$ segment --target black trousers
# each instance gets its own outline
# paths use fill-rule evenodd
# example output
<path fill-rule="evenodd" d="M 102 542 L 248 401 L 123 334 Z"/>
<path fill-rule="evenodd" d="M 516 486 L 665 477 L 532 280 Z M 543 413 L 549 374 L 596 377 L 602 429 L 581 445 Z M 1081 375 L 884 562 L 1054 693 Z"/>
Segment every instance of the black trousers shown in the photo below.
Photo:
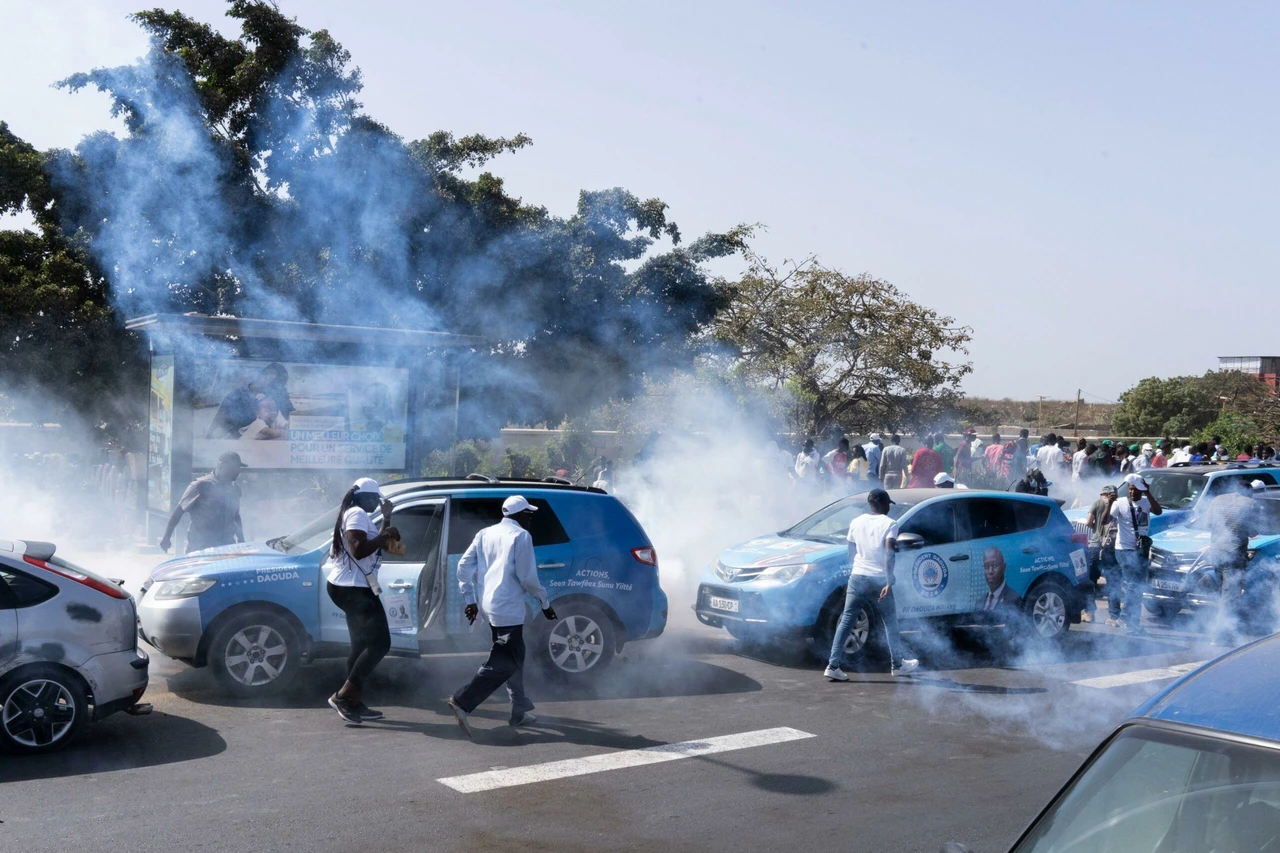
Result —
<path fill-rule="evenodd" d="M 363 682 L 390 649 L 390 638 L 388 620 L 380 600 L 369 588 L 337 586 L 327 582 L 327 591 L 333 602 L 344 612 L 350 637 L 351 649 L 347 659 L 348 680 L 359 689 L 363 689 Z"/>
<path fill-rule="evenodd" d="M 489 656 L 468 685 L 456 692 L 453 697 L 455 703 L 469 714 L 501 686 L 506 685 L 511 701 L 513 716 L 532 710 L 534 706 L 525 693 L 523 682 L 523 667 L 525 656 L 525 644 L 523 638 L 523 625 L 503 627 L 491 627 L 493 643 Z"/>

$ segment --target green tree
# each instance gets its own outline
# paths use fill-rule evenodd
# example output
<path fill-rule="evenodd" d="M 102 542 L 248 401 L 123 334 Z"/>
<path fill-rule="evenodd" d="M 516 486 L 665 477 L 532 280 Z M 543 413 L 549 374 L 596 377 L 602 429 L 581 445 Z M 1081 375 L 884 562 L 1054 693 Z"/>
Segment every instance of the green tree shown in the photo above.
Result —
<path fill-rule="evenodd" d="M 1211 371 L 1201 376 L 1182 376 L 1163 379 L 1155 377 L 1144 379 L 1120 396 L 1113 420 L 1113 429 L 1118 434 L 1136 436 L 1186 436 L 1203 430 L 1224 411 L 1234 411 L 1248 416 L 1258 423 L 1267 422 L 1267 413 L 1275 408 L 1275 395 L 1265 384 L 1253 376 L 1235 371 Z"/>
<path fill-rule="evenodd" d="M 724 296 L 707 272 L 706 262 L 742 250 L 751 229 L 740 227 L 686 242 L 664 203 L 620 188 L 582 192 L 574 215 L 562 218 L 510 194 L 488 163 L 531 144 L 526 134 L 492 137 L 441 132 L 407 142 L 365 112 L 358 99 L 364 83 L 347 50 L 326 30 L 310 32 L 266 0 L 230 0 L 226 9 L 241 31 L 232 38 L 178 11 L 151 9 L 133 17 L 154 39 L 149 55 L 134 65 L 93 69 L 61 81 L 69 91 L 90 87 L 107 93 L 127 132 L 92 134 L 72 151 L 10 153 L 0 165 L 0 190 L 8 200 L 19 186 L 42 223 L 39 252 L 24 244 L 6 248 L 7 276 L 31 278 L 34 258 L 55 258 L 60 249 L 90 272 L 56 279 L 78 311 L 114 309 L 94 318 L 117 335 L 121 315 L 190 311 L 347 323 L 358 305 L 361 323 L 473 333 L 488 338 L 483 371 L 468 377 L 490 421 L 471 430 L 486 433 L 505 420 L 554 422 L 636 389 L 641 377 L 692 364 L 690 336 L 714 317 Z M 86 327 L 90 320 L 63 309 L 61 330 Z M 10 313 L 30 323 L 31 299 L 14 301 Z M 82 379 L 89 394 L 100 390 L 91 366 Z"/>
<path fill-rule="evenodd" d="M 77 241 L 64 237 L 53 220 L 53 194 L 44 172 L 44 155 L 12 133 L 6 123 L 0 121 L 0 215 L 27 211 L 35 218 L 37 230 L 0 230 L 0 382 L 13 396 L 11 417 L 26 421 L 50 422 L 63 419 L 73 410 L 94 425 L 107 425 L 109 437 L 119 438 L 117 432 L 140 420 L 146 373 L 135 339 L 121 328 L 107 302 L 107 282 Z"/>
<path fill-rule="evenodd" d="M 890 283 L 866 275 L 850 276 L 809 259 L 781 272 L 753 254 L 746 275 L 726 288 L 726 304 L 711 326 L 711 337 L 726 348 L 731 369 L 778 392 L 788 392 L 801 406 L 796 426 L 804 432 L 823 433 L 833 424 L 860 431 L 873 426 L 929 426 L 959 402 L 961 379 L 971 371 L 971 364 L 949 361 L 950 354 L 966 354 L 971 330 L 909 298 Z"/>
<path fill-rule="evenodd" d="M 1223 445 L 1236 455 L 1243 451 L 1251 451 L 1263 438 L 1262 431 L 1254 420 L 1247 415 L 1229 411 L 1224 412 L 1204 427 L 1193 434 L 1191 440 L 1196 443 L 1209 441 L 1216 436 L 1221 437 Z"/>

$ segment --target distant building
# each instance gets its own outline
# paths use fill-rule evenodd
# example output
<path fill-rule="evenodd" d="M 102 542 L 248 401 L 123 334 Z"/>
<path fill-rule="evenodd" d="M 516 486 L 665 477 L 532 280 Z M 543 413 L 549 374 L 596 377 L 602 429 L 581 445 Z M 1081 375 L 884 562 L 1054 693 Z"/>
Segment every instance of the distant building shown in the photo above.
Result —
<path fill-rule="evenodd" d="M 1231 370 L 1249 374 L 1264 381 L 1274 390 L 1277 386 L 1277 378 L 1280 373 L 1280 356 L 1231 356 L 1229 357 L 1219 357 L 1219 370 Z"/>

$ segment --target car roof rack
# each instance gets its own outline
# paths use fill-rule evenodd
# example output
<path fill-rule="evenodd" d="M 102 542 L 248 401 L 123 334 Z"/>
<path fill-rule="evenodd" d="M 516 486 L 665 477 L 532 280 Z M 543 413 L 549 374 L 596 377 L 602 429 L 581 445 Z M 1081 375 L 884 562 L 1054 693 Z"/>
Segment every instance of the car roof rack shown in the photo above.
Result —
<path fill-rule="evenodd" d="M 541 479 L 540 482 L 547 483 L 571 486 L 576 484 L 566 478 L 555 476 L 549 476 Z"/>
<path fill-rule="evenodd" d="M 596 494 L 609 494 L 604 489 L 566 482 L 548 482 L 549 478 L 525 478 L 507 477 L 497 478 L 477 474 L 465 478 L 459 477 L 424 477 L 390 480 L 379 484 L 385 488 L 391 488 L 397 491 L 411 487 L 425 487 L 462 490 L 520 486 L 548 490 L 559 490 L 585 492 Z"/>

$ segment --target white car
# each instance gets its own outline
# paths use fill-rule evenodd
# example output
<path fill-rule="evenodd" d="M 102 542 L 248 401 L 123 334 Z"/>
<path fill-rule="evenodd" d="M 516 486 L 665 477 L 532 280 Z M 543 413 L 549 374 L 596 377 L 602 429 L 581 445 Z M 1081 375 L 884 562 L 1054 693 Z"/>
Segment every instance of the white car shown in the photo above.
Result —
<path fill-rule="evenodd" d="M 133 598 L 119 584 L 55 557 L 55 546 L 48 543 L 0 540 L 0 749 L 23 754 L 56 751 L 68 745 L 87 720 L 99 720 L 115 712 L 147 713 L 150 707 L 138 704 L 147 687 L 149 658 L 137 645 L 136 614 Z"/>

